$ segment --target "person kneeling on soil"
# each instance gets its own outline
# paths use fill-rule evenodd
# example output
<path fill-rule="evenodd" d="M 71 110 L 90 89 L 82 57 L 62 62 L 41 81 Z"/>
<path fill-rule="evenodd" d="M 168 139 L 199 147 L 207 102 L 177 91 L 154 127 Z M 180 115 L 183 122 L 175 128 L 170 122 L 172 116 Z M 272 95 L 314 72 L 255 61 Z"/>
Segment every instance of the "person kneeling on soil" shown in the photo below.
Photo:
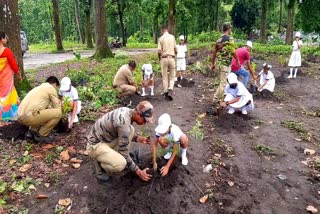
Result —
<path fill-rule="evenodd" d="M 228 107 L 229 109 L 228 114 L 233 114 L 234 113 L 236 109 L 240 109 L 242 113 L 243 114 L 247 114 L 247 109 L 252 110 L 254 109 L 253 99 L 252 95 L 246 88 L 243 84 L 243 83 L 238 81 L 237 76 L 237 75 L 233 73 L 229 73 L 227 77 L 228 84 L 225 89 L 225 96 L 224 101 L 220 103 L 221 108 L 222 107 Z"/>
<path fill-rule="evenodd" d="M 122 65 L 115 75 L 113 83 L 113 88 L 117 91 L 118 91 L 120 98 L 132 95 L 135 93 L 139 93 L 138 89 L 134 80 L 132 72 L 135 70 L 136 66 L 136 62 L 134 61 L 130 61 L 128 64 L 124 65 Z"/>
<path fill-rule="evenodd" d="M 274 90 L 275 84 L 275 79 L 273 73 L 269 70 L 273 67 L 272 66 L 267 64 L 268 63 L 264 63 L 263 66 L 263 70 L 259 73 L 258 78 L 260 78 L 260 84 L 258 88 L 258 91 L 262 93 L 260 94 L 264 97 L 271 95 Z"/>
<path fill-rule="evenodd" d="M 30 128 L 30 130 L 34 137 L 35 141 L 40 142 L 48 143 L 54 140 L 54 136 L 48 136 L 53 129 L 58 123 L 62 117 L 61 103 L 56 90 L 59 85 L 59 80 L 54 76 L 50 76 L 46 81 L 46 83 L 43 83 L 39 86 L 31 90 L 25 97 L 22 101 L 19 107 L 18 112 L 18 119 L 20 123 Z"/>
<path fill-rule="evenodd" d="M 155 172 L 158 169 L 156 157 L 157 159 L 157 147 L 158 143 L 167 150 L 167 154 L 163 157 L 168 160 L 167 164 L 161 168 L 161 176 L 166 176 L 167 175 L 177 156 L 179 149 L 179 144 L 181 147 L 181 153 L 182 165 L 187 165 L 188 163 L 187 154 L 187 150 L 189 142 L 188 137 L 181 130 L 177 125 L 171 123 L 171 118 L 169 114 L 165 113 L 159 117 L 158 121 L 158 125 L 155 130 L 156 134 L 156 139 L 153 145 L 153 167 Z"/>
<path fill-rule="evenodd" d="M 69 101 L 69 105 L 72 110 L 72 111 L 68 113 L 68 127 L 70 130 L 75 122 L 76 124 L 79 120 L 77 115 L 80 113 L 81 107 L 81 102 L 79 99 L 78 92 L 76 88 L 71 85 L 71 81 L 69 77 L 64 77 L 61 81 L 61 86 L 59 92 L 59 96 L 64 99 L 68 99 L 66 100 Z"/>
<path fill-rule="evenodd" d="M 87 138 L 88 141 L 87 148 L 88 153 L 91 158 L 95 159 L 95 169 L 97 178 L 102 181 L 107 181 L 113 174 L 118 173 L 124 170 L 126 166 L 133 172 L 137 174 L 141 180 L 148 181 L 152 176 L 147 173 L 148 168 L 141 170 L 135 163 L 129 155 L 129 151 L 132 141 L 147 144 L 151 143 L 150 142 L 149 138 L 135 135 L 135 131 L 132 125 L 133 121 L 139 125 L 144 125 L 148 122 L 153 123 L 153 106 L 147 101 L 142 101 L 137 105 L 135 109 L 131 109 L 124 107 L 119 108 L 106 114 L 96 121 Z"/>
<path fill-rule="evenodd" d="M 143 76 L 142 88 L 142 92 L 141 96 L 146 96 L 145 89 L 147 87 L 149 87 L 151 91 L 150 95 L 153 96 L 154 96 L 154 87 L 153 72 L 152 65 L 150 64 L 145 64 L 142 66 Z"/>

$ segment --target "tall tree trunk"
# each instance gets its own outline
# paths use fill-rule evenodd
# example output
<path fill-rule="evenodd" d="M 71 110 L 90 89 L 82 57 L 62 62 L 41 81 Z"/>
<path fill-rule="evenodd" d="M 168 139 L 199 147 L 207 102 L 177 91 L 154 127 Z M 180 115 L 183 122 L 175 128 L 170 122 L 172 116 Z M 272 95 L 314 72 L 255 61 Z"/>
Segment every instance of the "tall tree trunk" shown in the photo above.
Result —
<path fill-rule="evenodd" d="M 87 48 L 93 48 L 92 37 L 91 28 L 91 24 L 90 20 L 91 12 L 90 14 L 92 4 L 92 0 L 88 0 L 87 2 L 86 0 L 85 11 L 86 21 L 86 25 L 84 26 L 86 26 L 85 30 L 86 34 L 86 40 Z"/>
<path fill-rule="evenodd" d="M 291 45 L 293 41 L 293 33 L 294 17 L 294 12 L 295 4 L 295 0 L 289 0 L 288 9 L 288 18 L 287 22 L 286 39 L 286 44 Z"/>
<path fill-rule="evenodd" d="M 266 36 L 267 20 L 267 13 L 268 7 L 267 9 L 268 5 L 267 0 L 261 0 L 261 4 L 262 12 L 261 17 L 260 21 L 261 19 L 260 30 L 260 37 L 259 35 L 260 42 L 265 43 L 266 41 Z"/>
<path fill-rule="evenodd" d="M 96 46 L 95 51 L 94 58 L 99 59 L 110 57 L 114 56 L 113 55 L 108 45 L 107 37 L 106 24 L 106 17 L 105 0 L 94 0 L 94 4 L 95 22 L 94 24 L 95 28 L 95 34 Z"/>
<path fill-rule="evenodd" d="M 27 91 L 31 88 L 30 87 L 29 83 L 24 73 L 23 64 L 23 60 L 21 47 L 20 28 L 20 21 L 18 7 L 18 0 L 1 0 L 0 9 L 1 13 L 0 14 L 0 31 L 1 31 L 5 32 L 8 36 L 9 38 L 7 46 L 9 48 L 13 51 L 14 55 L 19 67 L 19 71 L 20 71 L 23 78 L 23 81 L 20 83 L 16 81 L 15 80 L 15 84 L 17 91 L 20 93 L 23 89 L 23 91 Z"/>
<path fill-rule="evenodd" d="M 60 16 L 58 0 L 52 0 L 53 8 L 54 26 L 55 35 L 56 39 L 56 46 L 58 51 L 62 51 L 63 50 L 62 39 L 61 29 L 60 22 Z"/>
<path fill-rule="evenodd" d="M 79 5 L 78 0 L 74 0 L 74 7 L 75 19 L 78 32 L 79 38 L 81 44 L 84 44 L 83 38 L 80 26 L 79 8 Z"/>
<path fill-rule="evenodd" d="M 279 12 L 279 22 L 278 29 L 278 33 L 281 33 L 282 23 L 282 14 L 283 4 L 283 0 L 279 0 L 280 11 Z"/>
<path fill-rule="evenodd" d="M 168 19 L 169 27 L 168 25 L 169 31 L 170 33 L 174 35 L 175 35 L 176 23 L 176 0 L 169 0 L 169 15 Z"/>
<path fill-rule="evenodd" d="M 219 31 L 218 24 L 219 16 L 219 12 L 220 0 L 216 0 L 215 17 L 214 26 L 214 30 Z"/>
<path fill-rule="evenodd" d="M 123 19 L 125 5 L 121 4 L 120 0 L 117 0 L 118 15 L 119 15 L 120 24 L 122 36 L 122 45 L 125 46 L 126 46 L 127 41 L 126 36 L 126 32 Z"/>
<path fill-rule="evenodd" d="M 157 44 L 158 36 L 159 38 L 158 27 L 158 16 L 156 13 L 153 18 L 153 39 L 155 44 Z"/>

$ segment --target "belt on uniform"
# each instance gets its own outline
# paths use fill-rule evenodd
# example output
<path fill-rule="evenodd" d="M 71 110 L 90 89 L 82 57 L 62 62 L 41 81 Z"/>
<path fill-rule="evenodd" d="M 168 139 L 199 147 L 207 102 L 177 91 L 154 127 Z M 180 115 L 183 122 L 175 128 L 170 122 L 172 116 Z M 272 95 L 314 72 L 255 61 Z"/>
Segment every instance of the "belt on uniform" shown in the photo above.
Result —
<path fill-rule="evenodd" d="M 163 56 L 161 57 L 163 58 L 175 58 L 175 56 L 167 55 Z"/>

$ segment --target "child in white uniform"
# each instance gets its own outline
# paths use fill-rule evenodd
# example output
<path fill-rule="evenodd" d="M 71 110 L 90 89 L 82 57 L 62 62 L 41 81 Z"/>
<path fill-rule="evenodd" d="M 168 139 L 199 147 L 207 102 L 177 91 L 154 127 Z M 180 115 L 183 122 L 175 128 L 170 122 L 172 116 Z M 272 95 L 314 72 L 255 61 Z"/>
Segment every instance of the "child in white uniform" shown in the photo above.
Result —
<path fill-rule="evenodd" d="M 258 91 L 262 93 L 262 95 L 265 90 L 269 91 L 268 92 L 268 93 L 272 93 L 274 91 L 275 85 L 275 79 L 273 73 L 269 70 L 273 67 L 272 66 L 267 64 L 268 63 L 264 63 L 263 66 L 263 70 L 259 73 L 258 77 L 260 78 L 260 86 L 258 87 Z"/>
<path fill-rule="evenodd" d="M 237 109 L 241 110 L 242 114 L 247 114 L 247 110 L 253 110 L 254 108 L 253 99 L 252 95 L 243 84 L 243 83 L 238 81 L 237 76 L 237 75 L 233 73 L 229 73 L 227 77 L 228 84 L 225 89 L 225 96 L 224 101 L 220 103 L 221 108 L 222 107 L 227 107 L 227 105 L 229 109 L 228 113 L 232 115 L 235 111 Z"/>
<path fill-rule="evenodd" d="M 182 35 L 179 37 L 180 41 L 179 45 L 175 46 L 177 47 L 177 81 L 179 82 L 183 77 L 183 72 L 187 71 L 186 70 L 186 59 L 187 47 L 184 41 L 184 36 Z"/>
<path fill-rule="evenodd" d="M 298 69 L 298 67 L 301 67 L 301 54 L 300 50 L 302 46 L 301 34 L 300 32 L 296 32 L 295 36 L 295 40 L 292 45 L 293 49 L 288 65 L 290 68 L 290 76 L 289 74 L 288 78 L 296 78 L 297 73 Z M 293 68 L 295 68 L 294 75 L 293 74 Z"/>
<path fill-rule="evenodd" d="M 178 153 L 179 147 L 181 145 L 181 153 L 182 165 L 187 165 L 188 163 L 187 154 L 187 150 L 189 142 L 188 137 L 183 133 L 179 127 L 171 123 L 171 118 L 169 114 L 165 113 L 159 117 L 158 121 L 158 125 L 155 130 L 156 134 L 156 139 L 153 145 L 153 167 L 156 172 L 157 168 L 157 160 L 156 162 L 157 154 L 157 147 L 158 143 L 167 150 L 167 154 L 163 157 L 168 160 L 167 164 L 161 168 L 161 175 L 164 176 L 168 175 L 169 170 L 173 163 Z M 172 153 L 169 149 L 173 148 Z"/>
<path fill-rule="evenodd" d="M 154 87 L 153 72 L 152 65 L 150 64 L 144 64 L 142 67 L 143 75 L 142 88 L 142 92 L 141 96 L 146 96 L 145 89 L 147 87 L 149 87 L 151 91 L 150 95 L 153 96 L 154 96 Z"/>
<path fill-rule="evenodd" d="M 79 99 L 77 89 L 71 85 L 71 81 L 69 77 L 64 77 L 61 81 L 61 86 L 59 92 L 59 96 L 69 98 L 70 102 L 69 104 L 72 109 L 72 110 L 68 115 L 68 128 L 72 128 L 73 124 L 73 123 L 77 123 L 79 120 L 77 115 L 80 113 L 81 109 L 81 102 Z"/>

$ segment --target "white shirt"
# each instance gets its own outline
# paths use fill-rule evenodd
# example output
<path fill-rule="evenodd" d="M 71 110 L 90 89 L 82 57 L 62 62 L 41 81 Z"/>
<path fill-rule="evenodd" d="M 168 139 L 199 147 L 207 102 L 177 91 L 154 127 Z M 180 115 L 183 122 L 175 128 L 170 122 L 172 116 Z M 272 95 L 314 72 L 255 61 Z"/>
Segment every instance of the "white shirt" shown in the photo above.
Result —
<path fill-rule="evenodd" d="M 184 43 L 184 45 L 180 45 L 180 44 L 176 46 L 177 48 L 177 58 L 184 58 L 186 57 L 187 47 Z"/>
<path fill-rule="evenodd" d="M 252 95 L 250 93 L 243 84 L 243 83 L 238 81 L 237 86 L 235 89 L 230 88 L 230 85 L 228 84 L 225 89 L 225 94 L 226 96 L 229 92 L 233 97 L 239 97 L 246 96 L 251 97 Z"/>
<path fill-rule="evenodd" d="M 302 40 L 296 41 L 296 39 L 293 43 L 292 48 L 293 46 L 293 51 L 300 51 L 299 44 L 301 47 L 303 43 Z"/>
<path fill-rule="evenodd" d="M 262 69 L 262 71 L 259 73 L 260 79 L 260 85 L 266 84 L 264 83 L 267 81 L 266 85 L 262 88 L 265 89 L 266 89 L 272 92 L 274 91 L 275 83 L 275 79 L 273 73 L 270 71 L 269 70 L 267 74 L 265 74 Z"/>
<path fill-rule="evenodd" d="M 152 70 L 152 65 L 150 64 L 143 64 L 142 69 L 143 73 L 144 71 L 143 76 L 144 74 L 143 78 L 144 80 L 148 80 L 152 79 L 153 69 Z"/>
<path fill-rule="evenodd" d="M 59 94 L 61 96 L 70 98 L 71 101 L 78 101 L 79 99 L 78 93 L 76 88 L 72 86 L 71 85 L 71 90 L 69 91 L 61 91 L 60 89 Z"/>
<path fill-rule="evenodd" d="M 171 128 L 169 133 L 165 135 L 165 139 L 166 137 L 170 143 L 180 143 L 180 139 L 183 134 L 182 130 L 176 125 L 173 124 L 172 123 Z M 158 133 L 157 134 L 156 132 L 156 136 L 159 137 L 162 135 Z"/>

